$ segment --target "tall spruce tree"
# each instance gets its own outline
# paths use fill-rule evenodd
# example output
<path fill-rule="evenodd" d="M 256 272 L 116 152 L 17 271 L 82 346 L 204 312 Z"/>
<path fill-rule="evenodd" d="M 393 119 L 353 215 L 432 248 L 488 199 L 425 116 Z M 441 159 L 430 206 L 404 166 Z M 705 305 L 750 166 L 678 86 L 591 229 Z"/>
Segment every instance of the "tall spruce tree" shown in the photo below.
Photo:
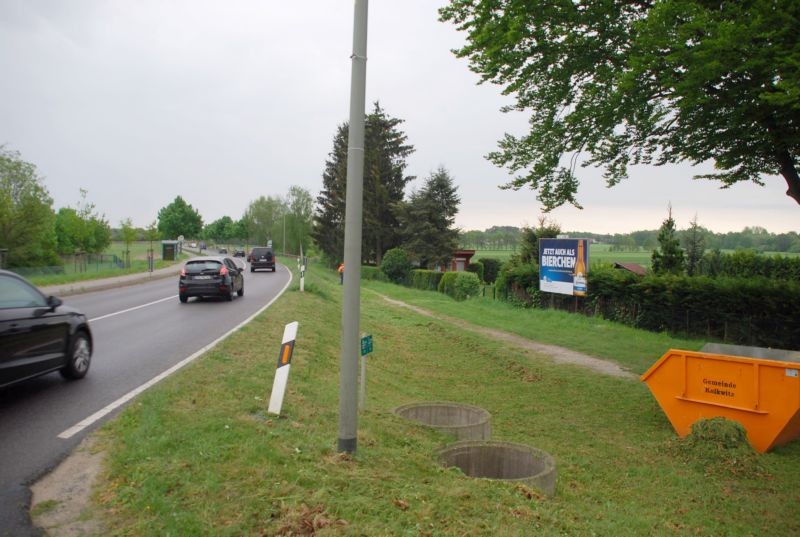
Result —
<path fill-rule="evenodd" d="M 695 215 L 688 230 L 683 235 L 683 242 L 686 254 L 686 271 L 689 277 L 699 273 L 699 266 L 705 252 L 705 242 L 704 231 L 697 221 L 697 215 Z"/>
<path fill-rule="evenodd" d="M 362 260 L 380 264 L 383 255 L 388 249 L 398 246 L 401 240 L 397 205 L 403 201 L 405 185 L 414 177 L 404 175 L 407 157 L 415 150 L 407 142 L 407 137 L 398 127 L 404 120 L 389 117 L 376 102 L 373 112 L 366 116 L 362 235 Z M 315 242 L 331 263 L 339 262 L 343 257 L 343 251 L 347 164 L 347 147 L 349 127 L 347 122 L 339 127 L 334 138 L 334 146 L 326 163 L 323 175 L 323 187 L 317 199 L 312 235 Z"/>
<path fill-rule="evenodd" d="M 346 199 L 345 195 L 348 134 L 348 124 L 343 124 L 338 127 L 333 143 L 333 148 L 325 165 L 325 169 L 323 173 L 323 187 L 318 196 L 313 219 L 312 236 L 315 243 L 331 265 L 335 265 L 343 260 L 344 244 L 344 223 Z"/>
<path fill-rule="evenodd" d="M 412 192 L 407 203 L 402 204 L 401 218 L 403 233 L 403 248 L 410 252 L 412 257 L 417 260 L 422 268 L 432 268 L 437 265 L 444 264 L 451 260 L 454 252 L 458 247 L 459 230 L 453 226 L 460 201 L 457 190 L 449 173 L 444 167 L 441 167 L 425 181 L 424 186 L 418 191 Z"/>
<path fill-rule="evenodd" d="M 685 263 L 684 252 L 680 247 L 680 243 L 676 235 L 676 229 L 670 204 L 668 211 L 668 218 L 663 222 L 658 235 L 659 248 L 653 251 L 651 264 L 653 271 L 657 274 L 680 274 L 684 272 Z"/>

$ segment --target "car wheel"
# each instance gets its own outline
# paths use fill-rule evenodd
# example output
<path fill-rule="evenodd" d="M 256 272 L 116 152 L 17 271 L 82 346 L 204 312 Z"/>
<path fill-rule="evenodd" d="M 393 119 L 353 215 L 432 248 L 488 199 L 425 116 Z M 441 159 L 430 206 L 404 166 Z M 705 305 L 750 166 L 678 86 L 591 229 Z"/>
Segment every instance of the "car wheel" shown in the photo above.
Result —
<path fill-rule="evenodd" d="M 234 292 L 232 287 L 233 286 L 229 287 L 228 293 L 225 296 L 226 301 L 232 301 L 233 299 Z"/>
<path fill-rule="evenodd" d="M 179 294 L 179 299 L 181 303 L 186 303 L 188 299 L 187 295 Z"/>
<path fill-rule="evenodd" d="M 256 271 L 255 270 L 252 266 L 250 269 L 251 274 L 252 273 Z"/>
<path fill-rule="evenodd" d="M 70 379 L 79 379 L 84 377 L 87 373 L 89 369 L 91 361 L 91 347 L 88 336 L 83 332 L 78 332 L 75 337 L 71 346 L 67 364 L 60 371 L 63 377 Z"/>
<path fill-rule="evenodd" d="M 276 267 L 273 267 L 272 270 L 272 272 L 275 272 L 276 271 Z"/>
<path fill-rule="evenodd" d="M 240 298 L 241 297 L 244 295 L 244 290 L 243 283 L 241 287 L 237 292 L 237 294 Z"/>

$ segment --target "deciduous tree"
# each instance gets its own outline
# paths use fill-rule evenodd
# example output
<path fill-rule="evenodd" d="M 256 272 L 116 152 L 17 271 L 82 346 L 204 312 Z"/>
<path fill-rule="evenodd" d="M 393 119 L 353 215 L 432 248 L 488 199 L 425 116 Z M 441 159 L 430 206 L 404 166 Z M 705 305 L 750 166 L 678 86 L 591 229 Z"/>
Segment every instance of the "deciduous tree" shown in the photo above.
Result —
<path fill-rule="evenodd" d="M 52 201 L 34 165 L 21 159 L 19 153 L 7 150 L 0 145 L 0 248 L 7 250 L 6 267 L 52 265 L 61 264 L 56 254 L 55 217 L 52 207 Z"/>
<path fill-rule="evenodd" d="M 505 110 L 531 111 L 530 132 L 521 136 L 506 135 L 488 159 L 517 176 L 505 187 L 534 187 L 547 211 L 568 202 L 578 207 L 576 162 L 603 167 L 609 187 L 626 178 L 629 165 L 713 161 L 718 172 L 698 177 L 716 179 L 727 186 L 748 180 L 761 185 L 765 175 L 782 175 L 788 187 L 787 194 L 800 204 L 800 182 L 796 165 L 800 150 L 800 3 L 795 0 L 758 0 L 739 2 L 688 0 L 635 0 L 530 2 L 526 0 L 453 0 L 439 12 L 443 21 L 450 21 L 467 34 L 467 44 L 457 51 L 483 79 L 502 86 L 504 93 L 516 97 L 516 103 Z"/>
<path fill-rule="evenodd" d="M 161 236 L 170 239 L 176 239 L 182 235 L 185 237 L 196 237 L 200 235 L 203 223 L 199 212 L 190 205 L 181 196 L 177 196 L 173 202 L 159 210 L 158 217 L 158 229 Z"/>

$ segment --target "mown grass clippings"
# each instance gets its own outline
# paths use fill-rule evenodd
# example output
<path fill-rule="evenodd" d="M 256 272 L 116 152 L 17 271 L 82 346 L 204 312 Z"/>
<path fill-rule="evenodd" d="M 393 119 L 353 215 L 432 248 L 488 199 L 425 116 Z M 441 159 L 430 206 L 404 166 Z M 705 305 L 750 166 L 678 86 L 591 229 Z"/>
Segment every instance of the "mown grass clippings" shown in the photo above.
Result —
<path fill-rule="evenodd" d="M 771 478 L 762 461 L 763 457 L 751 447 L 747 439 L 747 432 L 740 423 L 721 417 L 707 419 L 700 419 L 692 425 L 690 434 L 685 437 L 674 440 L 673 445 L 674 452 L 688 464 L 692 465 L 707 475 L 732 476 L 748 476 L 765 479 Z"/>
<path fill-rule="evenodd" d="M 800 532 L 796 487 L 800 474 L 798 442 L 759 458 L 770 475 L 710 473 L 672 447 L 675 434 L 645 386 L 637 381 L 599 375 L 578 366 L 558 366 L 548 359 L 403 308 L 393 307 L 375 293 L 362 292 L 361 330 L 373 334 L 375 347 L 367 362 L 367 409 L 358 419 L 358 450 L 355 455 L 337 454 L 341 303 L 342 290 L 335 273 L 312 266 L 306 277 L 329 296 L 288 291 L 275 305 L 204 357 L 140 397 L 103 430 L 109 453 L 107 476 L 97 497 L 111 535 L 279 535 L 313 530 L 312 535 L 706 535 L 790 534 Z M 424 400 L 448 400 L 479 406 L 492 413 L 492 439 L 524 443 L 547 451 L 557 460 L 558 482 L 554 498 L 507 482 L 467 478 L 460 470 L 442 467 L 435 455 L 452 437 L 393 415 L 391 408 Z M 296 320 L 301 322 L 282 416 L 263 419 L 284 324 Z M 525 332 L 540 319 L 520 313 L 517 319 L 506 317 L 504 329 Z M 580 332 L 581 339 L 620 338 L 611 326 L 598 337 L 592 330 Z M 642 333 L 639 348 L 658 346 Z M 423 306 L 437 312 L 435 301 Z"/>

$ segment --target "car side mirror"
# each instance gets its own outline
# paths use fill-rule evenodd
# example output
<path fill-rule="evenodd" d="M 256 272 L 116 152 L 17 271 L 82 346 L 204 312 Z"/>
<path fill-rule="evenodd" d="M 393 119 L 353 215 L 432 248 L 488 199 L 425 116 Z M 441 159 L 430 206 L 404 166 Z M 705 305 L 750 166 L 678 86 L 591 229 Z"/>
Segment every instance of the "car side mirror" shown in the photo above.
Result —
<path fill-rule="evenodd" d="M 63 304 L 63 301 L 59 298 L 55 296 L 48 296 L 47 300 L 47 304 L 50 308 L 53 312 L 55 309 Z"/>

